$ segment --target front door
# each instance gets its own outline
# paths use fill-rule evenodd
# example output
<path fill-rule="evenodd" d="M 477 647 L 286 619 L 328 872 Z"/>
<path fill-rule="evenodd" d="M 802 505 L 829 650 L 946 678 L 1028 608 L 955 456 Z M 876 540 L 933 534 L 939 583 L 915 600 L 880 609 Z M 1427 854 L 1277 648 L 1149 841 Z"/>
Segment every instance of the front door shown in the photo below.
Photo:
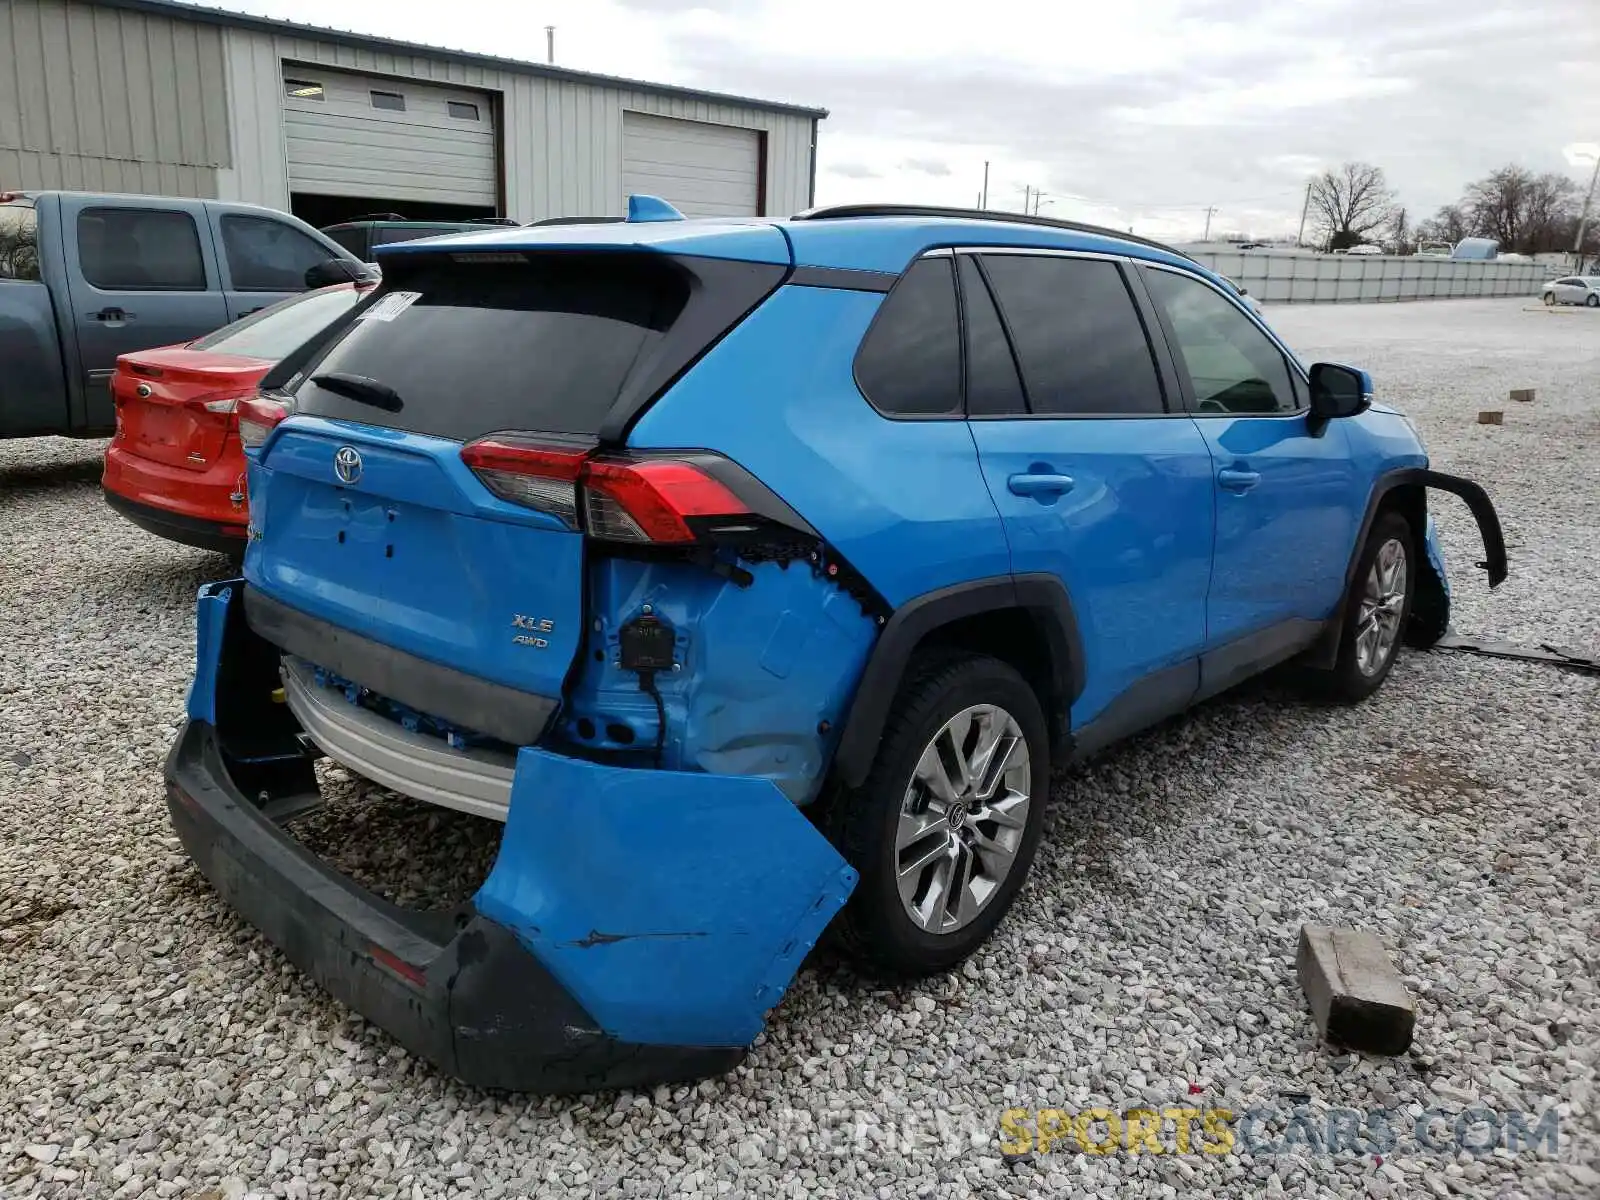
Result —
<path fill-rule="evenodd" d="M 1310 634 L 1309 624 L 1327 618 L 1338 603 L 1365 496 L 1359 494 L 1345 430 L 1337 420 L 1314 430 L 1310 422 L 1306 385 L 1282 348 L 1234 300 L 1193 274 L 1148 265 L 1143 276 L 1163 318 L 1195 420 L 1211 452 L 1215 477 L 1216 543 L 1207 613 L 1208 643 L 1212 649 L 1278 627 L 1286 638 Z"/>
<path fill-rule="evenodd" d="M 230 322 L 306 290 L 306 273 L 310 268 L 334 257 L 336 253 L 286 222 L 273 217 L 213 210 L 211 216 L 225 280 L 225 296 Z"/>
<path fill-rule="evenodd" d="M 192 340 L 228 322 L 206 231 L 201 206 L 169 203 L 154 197 L 63 197 L 61 212 L 81 376 L 75 389 L 85 397 L 83 428 L 91 432 L 109 431 L 115 423 L 109 383 L 119 354 Z"/>
<path fill-rule="evenodd" d="M 1014 573 L 1049 572 L 1062 579 L 1072 600 L 1084 646 L 1086 685 L 1071 714 L 1074 730 L 1091 723 L 1118 699 L 1154 686 L 1137 707 L 1173 710 L 1186 703 L 1198 684 L 1197 658 L 1203 647 L 1213 531 L 1211 463 L 1204 440 L 1173 394 L 1169 413 L 1162 376 L 1120 262 L 1108 258 L 989 252 L 956 256 L 966 318 L 969 422 L 989 489 L 1004 521 Z"/>

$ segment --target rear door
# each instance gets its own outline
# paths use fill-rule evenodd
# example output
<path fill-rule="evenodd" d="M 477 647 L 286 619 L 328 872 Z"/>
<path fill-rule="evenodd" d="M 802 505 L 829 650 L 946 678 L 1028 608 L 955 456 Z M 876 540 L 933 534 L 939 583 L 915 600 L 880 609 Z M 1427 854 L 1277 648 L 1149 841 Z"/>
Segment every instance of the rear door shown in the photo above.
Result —
<path fill-rule="evenodd" d="M 559 252 L 545 255 L 471 254 L 472 262 L 407 253 L 394 259 L 383 291 L 306 374 L 296 393 L 296 413 L 267 442 L 249 480 L 255 533 L 244 566 L 249 584 L 285 604 L 362 636 L 467 675 L 546 698 L 557 698 L 583 633 L 583 551 L 571 482 L 538 481 L 524 503 L 509 502 L 490 488 L 495 472 L 478 475 L 463 462 L 463 444 L 494 434 L 579 450 L 594 445 L 609 410 L 639 369 L 658 366 L 690 297 L 691 281 L 662 254 Z M 406 702 L 427 709 L 425 696 Z"/>
<path fill-rule="evenodd" d="M 41 272 L 39 215 L 30 199 L 0 205 L 0 366 L 0 438 L 71 432 L 66 382 L 62 370 L 62 354 L 51 292 Z"/>
<path fill-rule="evenodd" d="M 219 257 L 229 320 L 236 320 L 306 290 L 306 271 L 342 253 L 286 221 L 268 215 L 237 212 L 208 208 Z"/>
<path fill-rule="evenodd" d="M 1289 621 L 1318 622 L 1329 615 L 1343 592 L 1345 571 L 1366 500 L 1366 489 L 1358 485 L 1344 424 L 1336 420 L 1319 428 L 1310 424 L 1307 386 L 1284 350 L 1222 290 L 1190 272 L 1153 266 L 1143 268 L 1146 283 L 1161 315 L 1193 416 L 1210 448 L 1215 467 L 1216 551 L 1207 615 L 1210 646 L 1216 647 Z"/>
<path fill-rule="evenodd" d="M 114 420 L 110 383 L 118 356 L 128 352 L 190 340 L 227 323 L 228 317 L 202 205 L 144 197 L 63 196 L 61 206 L 70 298 L 77 333 L 88 429 L 110 429 Z"/>
<path fill-rule="evenodd" d="M 1155 353 L 1123 263 L 1111 258 L 1062 254 L 986 252 L 957 255 L 966 318 L 969 422 L 991 493 L 1003 517 L 1015 572 L 1050 572 L 1064 580 L 1075 607 L 1086 655 L 1086 686 L 1072 713 L 1073 728 L 1081 728 L 1136 685 L 1149 684 L 1139 704 L 1169 710 L 1183 706 L 1198 684 L 1197 658 L 1203 646 L 1213 532 L 1210 457 L 1196 425 L 1181 410 L 1168 372 Z"/>

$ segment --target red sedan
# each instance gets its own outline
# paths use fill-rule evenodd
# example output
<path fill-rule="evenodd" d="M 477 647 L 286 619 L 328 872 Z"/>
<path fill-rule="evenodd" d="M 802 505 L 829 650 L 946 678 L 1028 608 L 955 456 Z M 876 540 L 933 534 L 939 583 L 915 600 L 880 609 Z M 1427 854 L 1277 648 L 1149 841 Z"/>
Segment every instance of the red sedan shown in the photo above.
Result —
<path fill-rule="evenodd" d="M 262 310 L 193 342 L 121 355 L 112 383 L 117 428 L 106 455 L 102 484 L 107 504 L 144 529 L 168 539 L 241 557 L 244 549 L 248 516 L 245 480 L 246 464 L 238 428 L 237 403 L 254 395 L 257 385 L 275 364 L 322 332 L 354 306 L 367 288 L 344 284 L 308 292 Z"/>

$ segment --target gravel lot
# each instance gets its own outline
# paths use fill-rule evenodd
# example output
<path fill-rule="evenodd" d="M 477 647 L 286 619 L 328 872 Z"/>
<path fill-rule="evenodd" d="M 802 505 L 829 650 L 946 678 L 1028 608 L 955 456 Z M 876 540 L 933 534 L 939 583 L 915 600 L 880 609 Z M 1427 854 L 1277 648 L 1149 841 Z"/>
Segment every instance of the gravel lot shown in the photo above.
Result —
<path fill-rule="evenodd" d="M 158 768 L 180 718 L 192 660 L 192 594 L 226 563 L 145 535 L 107 511 L 97 495 L 99 445 L 48 440 L 0 445 L 0 1196 L 781 1195 L 787 1196 L 1600 1195 L 1600 680 L 1537 666 L 1439 652 L 1405 657 L 1376 699 L 1354 710 L 1315 708 L 1277 684 L 1250 686 L 1062 778 L 1032 883 L 992 945 L 956 975 L 914 987 L 884 988 L 820 953 L 735 1074 L 696 1086 L 552 1102 L 483 1094 L 442 1079 L 314 988 L 216 900 L 169 835 Z M 1529 311 L 1521 301 L 1452 301 L 1376 307 L 1273 309 L 1267 315 L 1305 355 L 1361 363 L 1419 424 L 1439 466 L 1485 482 L 1506 522 L 1513 578 L 1493 596 L 1482 583 L 1471 519 L 1448 497 L 1439 504 L 1461 631 L 1600 651 L 1600 314 Z M 1149 1104 L 1227 1107 L 1548 1110 L 1561 1114 L 1560 1154 L 1424 1154 L 1407 1141 L 1391 1155 L 1080 1155 L 1070 1140 L 1051 1154 L 1004 1160 L 997 1143 L 1001 1110 Z M 1395 1061 L 1333 1055 L 1317 1044 L 1293 971 L 1296 930 L 1307 920 L 1373 927 L 1394 951 L 1421 1008 L 1414 1052 Z M 303 834 L 324 853 L 394 896 L 446 896 L 493 854 L 493 828 L 374 793 L 331 771 L 333 802 Z M 1504 428 L 1475 425 L 1483 407 L 1506 409 Z M 1539 389 L 1531 407 L 1504 399 L 1517 386 Z"/>

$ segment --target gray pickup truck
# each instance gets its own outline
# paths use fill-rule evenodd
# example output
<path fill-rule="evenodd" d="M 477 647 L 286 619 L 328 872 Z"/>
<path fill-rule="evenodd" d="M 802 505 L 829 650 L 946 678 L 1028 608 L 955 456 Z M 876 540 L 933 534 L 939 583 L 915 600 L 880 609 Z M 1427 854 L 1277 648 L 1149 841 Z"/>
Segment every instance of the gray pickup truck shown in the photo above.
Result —
<path fill-rule="evenodd" d="M 256 206 L 195 199 L 57 192 L 0 193 L 0 439 L 43 435 L 106 436 L 114 432 L 114 410 L 109 386 L 118 355 L 190 340 L 306 288 L 359 277 L 371 271 L 337 243 L 290 215 Z"/>

